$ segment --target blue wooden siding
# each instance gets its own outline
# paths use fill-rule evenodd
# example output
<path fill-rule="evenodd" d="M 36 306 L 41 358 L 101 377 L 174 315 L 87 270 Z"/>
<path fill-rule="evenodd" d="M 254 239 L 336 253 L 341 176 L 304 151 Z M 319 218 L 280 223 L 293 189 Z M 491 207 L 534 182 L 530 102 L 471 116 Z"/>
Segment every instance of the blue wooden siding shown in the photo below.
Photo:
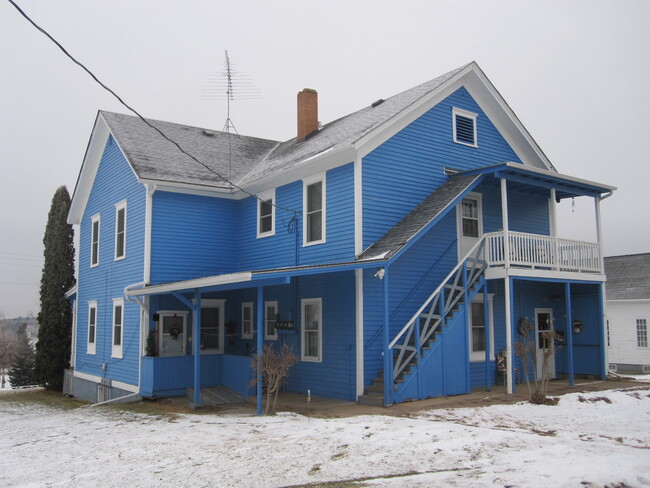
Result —
<path fill-rule="evenodd" d="M 381 237 L 414 207 L 445 181 L 443 170 L 445 166 L 463 170 L 509 161 L 520 162 L 519 159 L 481 109 L 464 88 L 460 88 L 425 114 L 363 158 L 363 244 L 365 248 Z M 478 149 L 452 142 L 452 107 L 457 107 L 479 114 L 477 119 Z"/>
<path fill-rule="evenodd" d="M 157 191 L 153 197 L 151 267 L 151 283 L 162 283 L 208 276 L 235 271 L 237 237 L 236 202 L 231 200 L 176 193 Z"/>
<path fill-rule="evenodd" d="M 275 235 L 257 239 L 257 200 L 251 197 L 238 203 L 238 244 L 237 269 L 242 270 L 253 270 L 287 266 L 346 261 L 354 259 L 354 190 L 353 163 L 326 171 L 326 243 L 303 247 L 303 213 L 295 214 L 286 209 L 302 211 L 303 199 L 303 184 L 301 180 L 277 188 L 275 195 L 277 208 L 275 210 Z"/>
<path fill-rule="evenodd" d="M 76 369 L 81 372 L 124 382 L 134 385 L 138 384 L 139 336 L 140 306 L 124 300 L 123 359 L 111 358 L 112 340 L 113 298 L 123 298 L 125 286 L 143 281 L 145 189 L 136 179 L 113 138 L 109 136 L 80 225 L 78 304 L 76 356 Z M 115 262 L 115 204 L 127 200 L 126 243 L 126 258 Z M 88 313 L 88 301 L 97 301 L 96 355 L 87 355 Z M 100 213 L 99 266 L 90 268 L 91 217 Z"/>

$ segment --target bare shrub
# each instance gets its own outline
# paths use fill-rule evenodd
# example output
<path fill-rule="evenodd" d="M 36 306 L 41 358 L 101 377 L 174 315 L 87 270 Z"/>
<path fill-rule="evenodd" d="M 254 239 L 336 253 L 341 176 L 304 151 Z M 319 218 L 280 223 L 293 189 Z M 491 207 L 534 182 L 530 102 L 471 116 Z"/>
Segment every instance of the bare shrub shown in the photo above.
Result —
<path fill-rule="evenodd" d="M 266 388 L 266 401 L 265 414 L 269 415 L 275 413 L 278 394 L 281 388 L 289 374 L 289 370 L 297 360 L 297 356 L 293 353 L 293 348 L 283 344 L 278 350 L 269 344 L 263 346 L 261 361 L 258 361 L 258 355 L 254 353 L 251 363 L 252 368 L 257 372 L 259 367 L 261 370 L 263 386 Z M 255 385 L 257 382 L 257 374 L 250 384 Z"/>
<path fill-rule="evenodd" d="M 521 319 L 518 328 L 519 338 L 514 345 L 515 354 L 520 360 L 528 389 L 529 397 L 529 401 L 534 404 L 547 404 L 551 403 L 547 397 L 547 391 L 550 378 L 550 371 L 549 366 L 550 360 L 553 355 L 553 347 L 542 348 L 543 354 L 541 368 L 541 372 L 538 371 L 537 350 L 535 340 L 531 338 L 531 333 L 533 329 L 527 317 Z M 555 331 L 543 331 L 540 334 L 542 340 L 547 341 L 550 345 L 554 342 L 556 334 Z M 532 364 L 533 381 L 530 380 L 530 364 Z"/>

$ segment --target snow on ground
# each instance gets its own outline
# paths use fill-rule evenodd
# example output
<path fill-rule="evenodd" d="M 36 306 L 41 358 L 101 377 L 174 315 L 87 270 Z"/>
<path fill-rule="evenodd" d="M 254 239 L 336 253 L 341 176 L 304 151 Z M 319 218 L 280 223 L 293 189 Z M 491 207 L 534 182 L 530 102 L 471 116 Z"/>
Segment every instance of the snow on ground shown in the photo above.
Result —
<path fill-rule="evenodd" d="M 553 487 L 631 487 L 650 486 L 650 389 L 640 389 L 564 395 L 557 406 L 504 405 L 476 408 L 429 410 L 410 417 L 362 416 L 339 419 L 317 419 L 286 413 L 271 417 L 216 414 L 157 416 L 103 408 L 65 410 L 32 403 L 0 402 L 0 486 L 130 487 L 151 486 L 199 487 L 216 486 L 274 487 L 340 480 L 369 479 L 348 486 Z"/>

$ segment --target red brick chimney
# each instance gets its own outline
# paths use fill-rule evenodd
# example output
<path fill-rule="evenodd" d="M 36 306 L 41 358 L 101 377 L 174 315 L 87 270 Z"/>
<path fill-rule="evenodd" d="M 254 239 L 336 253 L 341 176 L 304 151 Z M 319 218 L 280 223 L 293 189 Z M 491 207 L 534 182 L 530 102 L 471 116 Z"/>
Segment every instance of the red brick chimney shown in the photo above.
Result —
<path fill-rule="evenodd" d="M 298 140 L 303 140 L 314 131 L 318 129 L 318 96 L 316 91 L 312 89 L 306 88 L 297 94 L 297 134 Z"/>

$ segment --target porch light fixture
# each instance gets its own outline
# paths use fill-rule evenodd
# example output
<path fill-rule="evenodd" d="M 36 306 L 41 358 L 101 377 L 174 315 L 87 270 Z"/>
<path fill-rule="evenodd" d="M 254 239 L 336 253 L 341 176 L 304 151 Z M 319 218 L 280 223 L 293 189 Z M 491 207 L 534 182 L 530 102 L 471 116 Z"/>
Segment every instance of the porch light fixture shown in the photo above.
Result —
<path fill-rule="evenodd" d="M 572 324 L 573 333 L 576 334 L 578 334 L 582 332 L 583 328 L 583 322 L 579 320 L 574 320 Z"/>
<path fill-rule="evenodd" d="M 383 268 L 379 268 L 373 276 L 381 280 L 384 278 L 385 273 L 385 269 Z"/>

